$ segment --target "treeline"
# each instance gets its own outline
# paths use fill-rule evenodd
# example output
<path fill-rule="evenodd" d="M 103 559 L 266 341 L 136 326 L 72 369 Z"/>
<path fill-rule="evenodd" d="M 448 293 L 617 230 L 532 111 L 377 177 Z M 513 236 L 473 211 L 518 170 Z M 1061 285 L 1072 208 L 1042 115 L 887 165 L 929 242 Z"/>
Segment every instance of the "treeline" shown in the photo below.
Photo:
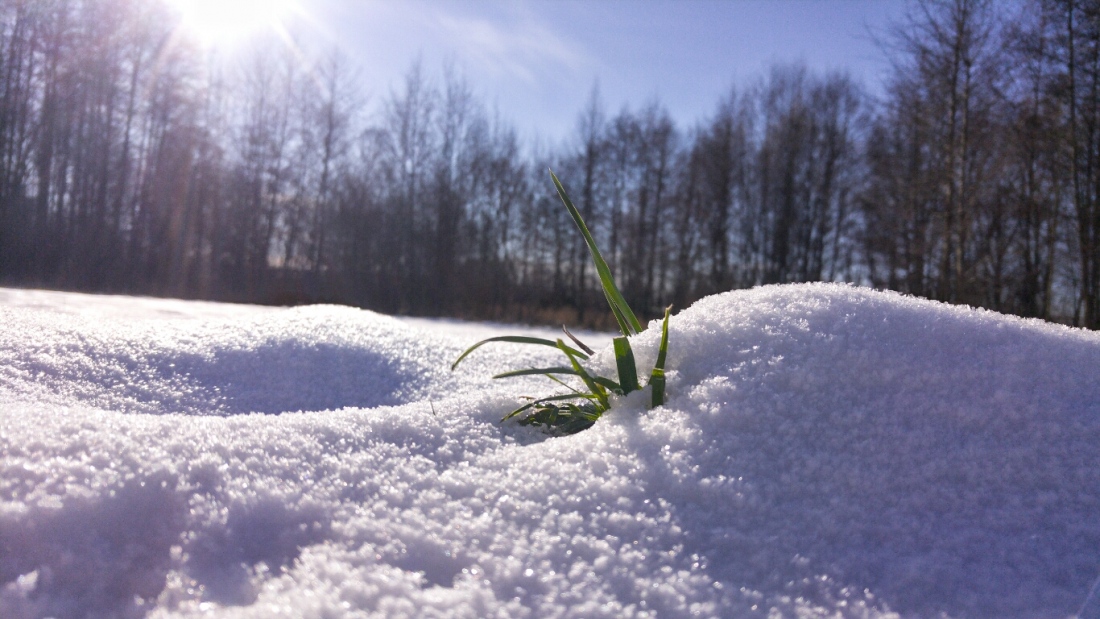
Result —
<path fill-rule="evenodd" d="M 367 105 L 351 62 L 334 51 L 312 56 L 279 42 L 230 64 L 213 62 L 190 45 L 165 6 L 154 0 L 0 0 L 0 280 L 5 284 L 268 303 L 342 302 L 387 312 L 598 324 L 607 312 L 581 241 L 552 189 L 546 169 L 555 169 L 590 224 L 628 300 L 646 316 L 720 290 L 778 282 L 845 281 L 1100 329 L 1100 0 L 1030 0 L 1022 6 L 979 0 L 914 1 L 906 19 L 881 38 L 893 65 L 882 97 L 872 97 L 842 72 L 819 75 L 798 66 L 782 66 L 718 101 L 710 118 L 680 127 L 658 101 L 609 113 L 593 88 L 573 136 L 561 147 L 522 143 L 512 127 L 489 109 L 452 67 L 435 79 L 417 63 L 393 91 Z"/>

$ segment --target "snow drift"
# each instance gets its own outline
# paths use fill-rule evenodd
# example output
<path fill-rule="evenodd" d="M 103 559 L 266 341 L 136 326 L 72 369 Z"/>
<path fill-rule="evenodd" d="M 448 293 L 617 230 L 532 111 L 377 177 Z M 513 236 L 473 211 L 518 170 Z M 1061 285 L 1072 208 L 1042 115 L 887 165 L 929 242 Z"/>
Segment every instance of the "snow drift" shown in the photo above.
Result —
<path fill-rule="evenodd" d="M 522 396 L 548 393 L 548 382 L 490 382 L 489 373 L 553 359 L 523 346 L 485 347 L 453 374 L 448 365 L 475 337 L 449 334 L 447 324 L 412 323 L 333 305 L 279 309 L 19 291 L 0 292 L 0 616 L 5 617 L 882 617 L 1066 617 L 1078 612 L 1100 570 L 1100 335 L 848 286 L 794 284 L 729 293 L 702 300 L 671 319 L 667 406 L 646 412 L 645 393 L 622 399 L 594 428 L 575 436 L 549 439 L 532 429 L 497 422 Z M 651 366 L 659 334 L 653 328 L 632 340 L 640 367 Z M 593 362 L 613 370 L 609 346 Z"/>

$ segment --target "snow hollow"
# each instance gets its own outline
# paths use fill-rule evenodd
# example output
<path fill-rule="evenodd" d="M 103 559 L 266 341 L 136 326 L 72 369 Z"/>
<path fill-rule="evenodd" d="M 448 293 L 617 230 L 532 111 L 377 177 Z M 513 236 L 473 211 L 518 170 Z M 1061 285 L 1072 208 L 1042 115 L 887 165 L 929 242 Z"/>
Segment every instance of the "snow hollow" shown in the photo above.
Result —
<path fill-rule="evenodd" d="M 466 617 L 1070 617 L 1079 612 L 1100 572 L 1100 334 L 840 285 L 788 285 L 728 293 L 703 299 L 670 321 L 668 405 L 648 412 L 643 394 L 623 399 L 588 432 L 556 439 L 498 420 L 524 395 L 545 395 L 554 385 L 541 381 L 491 382 L 492 373 L 554 359 L 523 346 L 486 346 L 452 374 L 448 365 L 466 347 L 495 328 L 398 319 L 333 305 L 283 309 L 0 289 L 0 617 Z M 651 367 L 659 333 L 652 329 L 632 340 L 640 367 Z M 593 362 L 613 372 L 610 345 Z"/>

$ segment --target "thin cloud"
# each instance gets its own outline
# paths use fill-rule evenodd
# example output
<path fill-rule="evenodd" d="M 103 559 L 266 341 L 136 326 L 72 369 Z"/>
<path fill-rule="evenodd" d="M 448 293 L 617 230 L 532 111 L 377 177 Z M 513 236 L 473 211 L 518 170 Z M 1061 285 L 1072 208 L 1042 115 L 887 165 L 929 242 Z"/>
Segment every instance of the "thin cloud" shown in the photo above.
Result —
<path fill-rule="evenodd" d="M 510 23 L 492 21 L 482 18 L 469 18 L 439 13 L 436 17 L 436 24 L 454 44 L 463 57 L 484 67 L 496 75 L 511 75 L 531 84 L 539 82 L 538 73 L 540 68 L 556 64 L 573 72 L 594 62 L 581 52 L 578 44 L 567 41 L 553 31 L 529 18 L 522 18 Z"/>

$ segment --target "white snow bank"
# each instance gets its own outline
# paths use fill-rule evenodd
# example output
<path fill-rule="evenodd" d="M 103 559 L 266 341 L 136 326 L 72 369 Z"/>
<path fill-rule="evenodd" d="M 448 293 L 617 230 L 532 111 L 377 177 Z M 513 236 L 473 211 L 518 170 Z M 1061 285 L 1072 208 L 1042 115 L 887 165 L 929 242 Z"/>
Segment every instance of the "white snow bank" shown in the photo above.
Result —
<path fill-rule="evenodd" d="M 481 349 L 453 375 L 448 364 L 471 341 L 366 312 L 328 306 L 247 312 L 188 309 L 191 304 L 129 310 L 121 321 L 109 311 L 73 310 L 74 294 L 0 308 L 0 617 L 156 616 L 161 617 L 648 617 L 834 616 L 1065 617 L 1077 612 L 1100 568 L 1100 335 L 845 286 L 800 284 L 711 296 L 672 318 L 668 405 L 646 412 L 643 393 L 624 400 L 588 432 L 549 440 L 531 429 L 495 423 L 522 395 L 547 393 L 541 382 L 488 382 L 488 373 L 551 359 L 538 350 L 505 345 Z M 653 363 L 657 333 L 652 329 L 633 340 L 641 368 Z M 613 366 L 606 349 L 593 363 Z"/>

